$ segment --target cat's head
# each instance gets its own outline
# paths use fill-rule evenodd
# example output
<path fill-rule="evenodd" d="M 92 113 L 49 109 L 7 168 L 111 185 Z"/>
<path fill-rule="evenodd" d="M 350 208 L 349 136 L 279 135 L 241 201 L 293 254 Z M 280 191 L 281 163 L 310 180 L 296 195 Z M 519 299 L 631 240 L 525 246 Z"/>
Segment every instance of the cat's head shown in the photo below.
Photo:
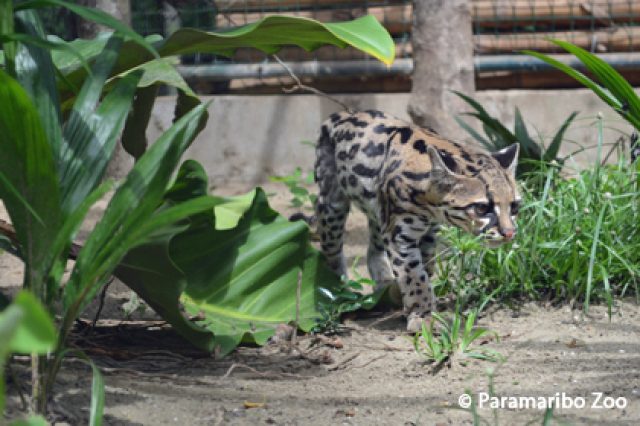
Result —
<path fill-rule="evenodd" d="M 476 153 L 453 163 L 451 157 L 430 146 L 429 153 L 433 172 L 440 175 L 440 183 L 445 182 L 446 189 L 441 200 L 442 214 L 444 221 L 475 235 L 482 235 L 487 245 L 494 247 L 513 240 L 517 231 L 516 219 L 521 203 L 521 198 L 518 192 L 515 178 L 519 149 L 519 145 L 516 143 L 495 153 Z"/>

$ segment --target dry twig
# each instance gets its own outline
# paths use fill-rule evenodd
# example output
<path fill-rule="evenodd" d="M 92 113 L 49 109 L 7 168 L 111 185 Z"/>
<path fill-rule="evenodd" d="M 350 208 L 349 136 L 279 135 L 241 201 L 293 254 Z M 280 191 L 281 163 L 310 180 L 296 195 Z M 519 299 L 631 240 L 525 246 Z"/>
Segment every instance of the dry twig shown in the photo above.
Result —
<path fill-rule="evenodd" d="M 401 317 L 404 314 L 400 311 L 397 311 L 376 320 L 370 324 L 369 324 L 367 328 L 372 328 L 381 323 L 394 319 Z"/>
<path fill-rule="evenodd" d="M 290 352 L 294 350 L 292 349 L 297 346 L 297 331 L 299 326 L 300 310 L 301 287 L 302 279 L 302 270 L 299 269 L 297 279 L 296 300 L 295 321 L 294 326 L 291 337 L 290 344 Z"/>
<path fill-rule="evenodd" d="M 601 166 L 603 166 L 606 164 L 610 157 L 617 148 L 623 144 L 625 140 L 623 136 L 620 136 L 612 145 L 610 149 L 604 158 L 601 162 Z"/>
<path fill-rule="evenodd" d="M 403 348 L 391 345 L 389 345 L 383 342 L 378 342 L 382 346 L 364 345 L 361 347 L 372 350 L 390 351 L 403 352 L 411 352 L 414 350 L 411 348 Z"/>
<path fill-rule="evenodd" d="M 104 286 L 101 292 L 99 301 L 99 305 L 96 313 L 92 322 L 91 328 L 94 330 L 99 319 L 103 309 L 107 291 L 109 287 L 113 282 L 114 281 L 114 277 L 110 277 L 107 282 Z"/>
<path fill-rule="evenodd" d="M 349 363 L 359 356 L 360 355 L 359 353 L 355 353 L 355 354 L 342 361 L 342 362 L 335 366 L 328 369 L 330 371 L 334 371 L 342 369 Z"/>
<path fill-rule="evenodd" d="M 17 376 L 12 368 L 10 363 L 7 364 L 6 369 L 9 374 L 9 376 L 14 384 L 17 390 L 17 392 L 21 401 L 22 407 L 21 406 L 22 411 L 25 411 L 29 405 L 26 399 L 24 392 L 23 386 L 19 381 Z"/>
<path fill-rule="evenodd" d="M 277 55 L 273 54 L 272 57 L 286 70 L 290 77 L 294 80 L 295 84 L 290 88 L 282 88 L 283 92 L 288 94 L 293 93 L 300 91 L 304 91 L 312 93 L 326 98 L 339 105 L 349 113 L 354 113 L 353 109 L 346 104 L 334 97 L 329 95 L 322 91 L 313 87 L 303 84 L 300 79 L 287 64 L 280 59 Z"/>
<path fill-rule="evenodd" d="M 315 376 L 304 376 L 296 374 L 282 372 L 284 373 L 268 372 L 270 371 L 262 372 L 257 370 L 245 364 L 239 363 L 233 363 L 226 372 L 221 378 L 224 379 L 228 378 L 231 374 L 236 368 L 244 368 L 261 377 L 268 378 L 284 378 L 307 379 Z"/>
<path fill-rule="evenodd" d="M 385 357 L 388 354 L 383 354 L 370 360 L 360 365 L 354 366 L 350 368 L 356 369 L 354 368 L 363 368 L 373 363 L 374 362 L 379 360 Z"/>

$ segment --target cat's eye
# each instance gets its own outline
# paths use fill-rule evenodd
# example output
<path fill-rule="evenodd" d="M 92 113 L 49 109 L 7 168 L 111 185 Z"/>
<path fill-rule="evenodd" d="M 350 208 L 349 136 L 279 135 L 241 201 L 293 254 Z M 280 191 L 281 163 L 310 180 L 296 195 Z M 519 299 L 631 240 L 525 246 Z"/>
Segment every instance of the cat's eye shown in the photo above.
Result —
<path fill-rule="evenodd" d="M 511 215 L 517 215 L 519 211 L 521 202 L 516 201 L 511 203 Z"/>
<path fill-rule="evenodd" d="M 478 216 L 485 216 L 489 213 L 491 209 L 489 204 L 481 203 L 475 203 L 473 206 L 474 209 L 474 213 Z"/>

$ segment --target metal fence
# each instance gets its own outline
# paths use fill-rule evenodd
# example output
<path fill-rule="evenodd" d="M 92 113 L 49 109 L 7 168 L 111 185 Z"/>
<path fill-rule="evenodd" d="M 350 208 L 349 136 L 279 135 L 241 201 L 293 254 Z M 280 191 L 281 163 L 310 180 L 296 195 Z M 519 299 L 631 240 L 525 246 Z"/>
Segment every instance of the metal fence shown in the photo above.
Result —
<path fill-rule="evenodd" d="M 474 27 L 474 46 L 477 54 L 503 54 L 524 49 L 552 52 L 557 51 L 557 47 L 546 40 L 550 38 L 563 39 L 595 52 L 640 52 L 640 1 L 636 0 L 513 0 L 509 1 L 491 0 L 474 0 L 471 2 Z"/>

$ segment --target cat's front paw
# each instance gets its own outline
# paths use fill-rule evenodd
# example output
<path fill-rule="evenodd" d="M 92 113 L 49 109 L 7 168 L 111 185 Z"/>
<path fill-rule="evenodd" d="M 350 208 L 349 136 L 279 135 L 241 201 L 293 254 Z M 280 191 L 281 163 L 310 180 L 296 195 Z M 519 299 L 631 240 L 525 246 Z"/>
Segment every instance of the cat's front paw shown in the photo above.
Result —
<path fill-rule="evenodd" d="M 421 331 L 423 324 L 428 328 L 431 321 L 431 317 L 429 316 L 424 317 L 420 315 L 416 314 L 410 314 L 407 318 L 407 332 L 413 334 Z"/>

